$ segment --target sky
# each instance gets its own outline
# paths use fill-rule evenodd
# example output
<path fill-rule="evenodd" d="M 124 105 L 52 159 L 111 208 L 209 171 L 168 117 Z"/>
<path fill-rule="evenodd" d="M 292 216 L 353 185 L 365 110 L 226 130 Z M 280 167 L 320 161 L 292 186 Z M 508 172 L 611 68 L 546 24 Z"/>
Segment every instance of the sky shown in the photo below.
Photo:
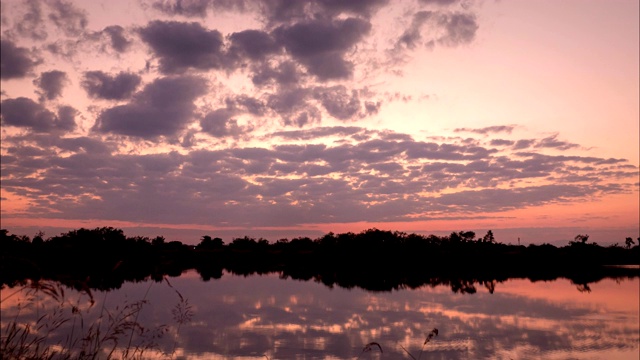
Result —
<path fill-rule="evenodd" d="M 624 238 L 640 236 L 639 1 L 569 0 L 565 1 L 371 0 L 267 0 L 1 1 L 1 226 L 13 233 L 30 235 L 43 230 L 47 236 L 82 227 L 112 226 L 123 229 L 127 235 L 161 236 L 193 244 L 206 234 L 226 239 L 247 235 L 272 240 L 378 228 L 424 234 L 469 230 L 482 234 L 490 228 L 502 243 L 564 243 L 583 233 L 600 244 L 624 243 Z"/>

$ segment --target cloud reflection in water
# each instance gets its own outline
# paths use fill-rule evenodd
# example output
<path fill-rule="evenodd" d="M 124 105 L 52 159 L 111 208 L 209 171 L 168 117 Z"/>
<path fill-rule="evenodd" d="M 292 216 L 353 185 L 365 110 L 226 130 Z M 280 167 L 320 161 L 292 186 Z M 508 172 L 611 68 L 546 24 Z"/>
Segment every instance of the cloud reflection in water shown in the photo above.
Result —
<path fill-rule="evenodd" d="M 221 279 L 203 282 L 194 271 L 169 281 L 189 301 L 195 314 L 192 321 L 181 326 L 178 336 L 176 354 L 191 358 L 248 358 L 293 359 L 302 355 L 306 358 L 383 358 L 397 359 L 409 358 L 403 348 L 418 358 L 426 336 L 434 327 L 440 331 L 424 348 L 423 359 L 531 359 L 601 358 L 632 359 L 637 357 L 639 336 L 638 323 L 638 279 L 618 281 L 607 279 L 591 285 L 591 293 L 580 292 L 566 280 L 550 282 L 531 282 L 527 280 L 512 280 L 497 284 L 495 293 L 481 287 L 475 294 L 453 293 L 449 287 L 424 288 L 376 293 L 359 289 L 329 288 L 314 282 L 279 279 L 277 275 L 239 277 L 225 274 Z M 109 309 L 125 302 L 144 298 L 146 290 L 149 302 L 140 315 L 140 322 L 149 326 L 171 322 L 171 309 L 176 303 L 175 291 L 164 283 L 127 283 L 119 290 L 95 295 L 98 310 L 104 298 Z M 169 353 L 173 347 L 175 333 L 162 339 L 160 346 Z M 363 347 L 372 342 L 379 342 L 385 353 L 374 350 L 361 354 Z"/>
<path fill-rule="evenodd" d="M 385 358 L 407 358 L 402 346 L 415 356 L 419 353 L 426 336 L 435 326 L 440 334 L 424 348 L 428 359 L 560 358 L 589 356 L 608 357 L 617 354 L 631 359 L 638 351 L 638 307 L 638 279 L 626 280 L 616 284 L 614 280 L 604 280 L 592 286 L 593 293 L 581 293 L 567 281 L 531 283 L 527 280 L 514 280 L 499 284 L 494 294 L 483 288 L 474 294 L 457 294 L 445 287 L 377 293 L 357 289 L 327 288 L 316 283 L 281 279 L 273 275 L 242 277 L 226 275 L 220 280 L 202 282 L 194 276 L 184 276 L 173 281 L 197 308 L 195 322 L 184 329 L 181 345 L 187 354 L 214 355 L 233 357 L 244 356 L 277 359 L 293 358 L 301 354 L 314 358 L 353 358 L 359 355 L 364 345 L 373 341 L 382 344 Z M 617 302 L 610 302 L 606 295 L 615 290 Z M 365 356 L 379 356 L 373 351 Z M 158 297 L 163 290 L 157 286 Z"/>

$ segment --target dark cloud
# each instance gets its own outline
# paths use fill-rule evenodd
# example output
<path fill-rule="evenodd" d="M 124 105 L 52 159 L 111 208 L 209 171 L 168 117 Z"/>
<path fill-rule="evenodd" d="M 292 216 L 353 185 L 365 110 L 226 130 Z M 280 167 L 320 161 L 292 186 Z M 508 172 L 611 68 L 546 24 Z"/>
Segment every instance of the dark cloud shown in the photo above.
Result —
<path fill-rule="evenodd" d="M 168 15 L 176 15 L 188 17 L 205 17 L 210 10 L 215 12 L 232 11 L 237 11 L 241 12 L 252 11 L 260 15 L 262 20 L 269 26 L 280 23 L 289 23 L 318 17 L 333 18 L 343 15 L 354 15 L 368 18 L 389 2 L 388 0 L 352 0 L 348 1 L 338 0 L 318 0 L 302 1 L 280 0 L 159 0 L 151 2 L 151 7 Z"/>
<path fill-rule="evenodd" d="M 149 139 L 156 139 L 161 136 L 169 137 L 178 135 L 193 118 L 195 109 L 194 100 L 205 93 L 207 89 L 206 82 L 201 78 L 186 76 L 182 77 L 170 77 L 160 78 L 149 84 L 140 92 L 135 95 L 130 103 L 106 109 L 99 115 L 93 130 L 104 133 L 111 133 Z"/>
<path fill-rule="evenodd" d="M 178 15 L 188 17 L 205 17 L 209 10 L 215 11 L 217 13 L 224 11 L 246 11 L 249 7 L 250 3 L 259 2 L 262 0 L 253 1 L 245 0 L 155 0 L 151 3 L 151 7 L 163 13 L 174 16 Z"/>
<path fill-rule="evenodd" d="M 28 128 L 36 132 L 49 132 L 54 130 L 71 131 L 76 127 L 75 120 L 76 110 L 68 106 L 60 107 L 58 114 L 53 113 L 42 105 L 28 98 L 20 97 L 13 99 L 9 99 L 2 101 L 0 109 L 3 124 L 5 125 Z"/>
<path fill-rule="evenodd" d="M 75 37 L 81 35 L 84 31 L 88 24 L 87 13 L 83 10 L 76 7 L 73 3 L 62 0 L 52 0 L 47 3 L 51 10 L 49 17 L 50 20 L 69 37 Z"/>
<path fill-rule="evenodd" d="M 264 19 L 267 24 L 288 23 L 314 18 L 322 17 L 327 18 L 335 18 L 341 15 L 353 15 L 368 18 L 390 1 L 386 0 L 352 0 L 348 1 L 336 0 L 322 0 L 302 1 L 280 0 L 257 0 L 252 2 L 258 5 L 259 13 L 263 15 Z"/>
<path fill-rule="evenodd" d="M 51 71 L 43 72 L 40 77 L 34 80 L 33 84 L 39 88 L 38 94 L 40 94 L 40 101 L 52 100 L 62 95 L 62 91 L 64 87 L 69 81 L 69 79 L 64 71 L 54 70 Z"/>
<path fill-rule="evenodd" d="M 34 85 L 38 87 L 41 90 L 39 92 L 41 101 L 48 100 L 52 100 L 62 95 L 62 91 L 64 87 L 69 81 L 66 73 L 62 71 L 56 70 L 44 72 L 38 78 L 33 81 Z"/>
<path fill-rule="evenodd" d="M 360 112 L 361 107 L 360 100 L 356 91 L 351 91 L 350 95 L 346 87 L 339 85 L 336 86 L 324 88 L 320 87 L 314 89 L 314 97 L 321 102 L 322 105 L 329 114 L 334 117 L 341 120 L 347 120 L 351 119 Z"/>
<path fill-rule="evenodd" d="M 400 48 L 414 49 L 418 46 L 425 46 L 431 48 L 437 43 L 452 47 L 465 44 L 471 43 L 474 39 L 479 26 L 477 23 L 475 14 L 464 12 L 451 12 L 429 11 L 424 10 L 416 12 L 413 16 L 411 23 L 396 42 L 396 51 Z"/>
<path fill-rule="evenodd" d="M 380 9 L 380 8 L 389 3 L 389 0 L 352 0 L 348 1 L 336 0 L 318 0 L 317 2 L 329 16 L 335 16 L 341 14 L 350 14 L 368 17 Z"/>
<path fill-rule="evenodd" d="M 87 92 L 90 97 L 111 100 L 121 100 L 130 98 L 137 88 L 141 81 L 141 77 L 137 74 L 121 72 L 116 75 L 110 75 L 101 71 L 90 71 L 84 73 L 81 85 Z"/>
<path fill-rule="evenodd" d="M 50 53 L 57 56 L 63 58 L 68 61 L 72 61 L 73 57 L 77 54 L 79 49 L 79 45 L 77 41 L 65 40 L 60 40 L 46 44 L 45 49 Z"/>
<path fill-rule="evenodd" d="M 223 67 L 226 61 L 222 46 L 223 40 L 221 33 L 216 30 L 207 30 L 198 23 L 194 22 L 187 23 L 172 21 L 161 21 L 157 20 L 151 22 L 145 27 L 139 30 L 142 40 L 148 44 L 159 58 L 160 69 L 164 74 L 181 73 L 189 69 L 206 70 Z"/>
<path fill-rule="evenodd" d="M 563 141 L 557 139 L 557 134 L 550 136 L 545 138 L 537 142 L 534 146 L 538 148 L 555 148 L 559 150 L 567 150 L 573 148 L 579 147 L 579 145 Z"/>
<path fill-rule="evenodd" d="M 309 103 L 311 92 L 309 89 L 299 88 L 285 88 L 269 95 L 267 101 L 267 106 L 282 118 L 285 126 L 296 126 L 301 127 L 310 124 L 320 122 L 322 116 L 320 112 L 316 107 Z"/>
<path fill-rule="evenodd" d="M 297 113 L 292 116 L 284 117 L 284 125 L 288 126 L 292 126 L 303 127 L 303 126 L 321 122 L 321 116 L 320 112 L 317 108 L 309 106 L 304 109 L 304 110 Z"/>
<path fill-rule="evenodd" d="M 519 150 L 528 148 L 532 146 L 535 142 L 535 140 L 531 139 L 520 139 L 522 140 L 517 140 L 513 148 L 515 150 Z"/>
<path fill-rule="evenodd" d="M 234 53 L 245 56 L 252 60 L 258 60 L 263 59 L 268 55 L 276 53 L 281 49 L 280 45 L 276 43 L 274 38 L 269 33 L 258 30 L 246 30 L 241 32 L 237 32 L 230 35 L 231 47 L 231 52 Z"/>
<path fill-rule="evenodd" d="M 26 11 L 20 20 L 16 21 L 15 28 L 18 34 L 28 37 L 32 39 L 41 41 L 47 39 L 47 33 L 43 23 L 42 10 L 42 2 L 38 0 L 29 0 L 25 2 Z"/>
<path fill-rule="evenodd" d="M 556 185 L 533 186 L 524 188 L 510 189 L 486 189 L 475 191 L 463 191 L 452 194 L 443 194 L 438 197 L 437 203 L 444 206 L 454 206 L 466 211 L 474 211 L 478 210 L 495 212 L 527 207 L 538 206 L 551 203 L 561 203 L 583 198 L 598 193 L 598 189 L 590 186 L 576 185 L 554 184 Z"/>
<path fill-rule="evenodd" d="M 574 156 L 552 156 L 534 152 L 513 154 L 508 157 L 459 139 L 438 143 L 415 141 L 406 134 L 378 132 L 356 127 L 324 127 L 275 133 L 270 136 L 301 143 L 276 145 L 272 147 L 240 147 L 217 150 L 195 150 L 182 154 L 173 152 L 150 155 L 114 154 L 112 145 L 99 148 L 99 142 L 88 138 L 56 139 L 50 136 L 10 138 L 8 158 L 3 157 L 2 170 L 21 175 L 2 183 L 14 193 L 39 199 L 32 204 L 34 213 L 56 210 L 71 218 L 96 217 L 132 221 L 184 222 L 231 226 L 270 226 L 343 221 L 408 221 L 427 218 L 445 218 L 473 212 L 499 212 L 517 208 L 584 200 L 610 193 L 620 194 L 630 191 L 638 176 L 637 167 L 625 167 L 625 160 Z M 232 120 L 245 110 L 229 107 L 209 112 L 202 123 L 210 135 L 219 138 L 241 136 L 245 130 Z M 312 141 L 327 137 L 347 138 L 351 140 L 325 144 Z M 555 179 L 555 185 L 538 185 L 541 179 Z M 605 183 L 612 177 L 622 180 L 615 187 Z M 66 151 L 66 156 L 59 156 L 56 151 L 43 151 L 52 148 Z M 41 176 L 30 176 L 37 170 Z M 445 190 L 446 194 L 430 195 Z M 79 199 L 69 203 L 68 198 Z"/>
<path fill-rule="evenodd" d="M 80 113 L 76 109 L 70 106 L 62 106 L 58 108 L 58 120 L 56 124 L 56 127 L 62 130 L 70 131 L 75 129 L 76 125 L 75 117 Z"/>
<path fill-rule="evenodd" d="M 474 40 L 477 29 L 478 30 L 479 26 L 476 21 L 475 15 L 471 13 L 459 13 L 447 14 L 442 14 L 438 20 L 439 25 L 443 27 L 447 32 L 437 40 L 441 43 L 450 46 L 455 46 L 470 43 Z"/>
<path fill-rule="evenodd" d="M 510 140 L 500 139 L 492 139 L 489 143 L 493 146 L 511 146 L 515 144 L 515 142 Z"/>
<path fill-rule="evenodd" d="M 486 135 L 490 133 L 498 133 L 503 132 L 511 134 L 515 127 L 511 125 L 505 126 L 492 126 L 481 128 L 457 128 L 453 131 L 457 133 L 460 132 L 468 132 Z"/>
<path fill-rule="evenodd" d="M 309 94 L 308 90 L 301 88 L 296 88 L 292 89 L 281 90 L 280 92 L 269 95 L 268 103 L 269 107 L 278 113 L 289 113 L 296 109 L 304 107 Z"/>
<path fill-rule="evenodd" d="M 427 4 L 432 4 L 440 6 L 446 6 L 454 4 L 459 2 L 461 0 L 419 0 L 420 3 Z"/>
<path fill-rule="evenodd" d="M 290 26 L 282 26 L 275 29 L 274 33 L 277 39 L 295 59 L 299 61 L 306 67 L 308 71 L 322 81 L 333 79 L 347 78 L 352 75 L 354 64 L 345 59 L 345 54 L 370 31 L 371 25 L 368 21 L 356 18 L 348 18 L 341 20 L 315 20 L 300 22 Z"/>
<path fill-rule="evenodd" d="M 434 14 L 430 11 L 419 11 L 414 14 L 411 24 L 404 32 L 398 40 L 397 43 L 399 45 L 403 45 L 410 49 L 414 49 L 416 46 L 420 45 L 420 41 L 422 40 L 421 30 L 426 21 Z"/>
<path fill-rule="evenodd" d="M 365 111 L 365 115 L 374 115 L 378 113 L 382 105 L 381 101 L 376 102 L 370 101 L 365 101 L 364 103 Z"/>
<path fill-rule="evenodd" d="M 281 86 L 291 86 L 297 84 L 300 80 L 300 75 L 294 62 L 288 61 L 280 62 L 277 67 L 273 67 L 269 64 L 265 62 L 261 63 L 256 67 L 253 70 L 252 82 L 258 86 L 263 86 L 273 82 Z"/>
<path fill-rule="evenodd" d="M 110 45 L 116 52 L 121 53 L 125 52 L 129 48 L 132 43 L 131 41 L 127 39 L 124 35 L 125 31 L 124 28 L 118 25 L 108 26 L 108 27 L 104 28 L 102 32 L 108 36 L 110 40 Z"/>
<path fill-rule="evenodd" d="M 331 136 L 339 136 L 344 137 L 354 135 L 365 131 L 365 129 L 360 127 L 340 127 L 318 127 L 306 130 L 302 130 L 284 131 L 272 133 L 271 136 L 276 137 L 293 140 L 309 140 Z"/>
<path fill-rule="evenodd" d="M 455 144 L 439 144 L 431 142 L 417 142 L 409 144 L 411 145 L 406 149 L 406 153 L 409 158 L 439 159 L 446 160 L 470 160 L 479 159 L 487 156 L 491 153 L 495 153 L 497 150 L 488 150 L 481 147 L 470 146 L 466 146 Z"/>
<path fill-rule="evenodd" d="M 238 109 L 256 116 L 261 116 L 265 114 L 267 110 L 266 104 L 262 101 L 258 99 L 245 95 L 237 95 L 239 96 L 231 97 L 226 99 L 227 107 L 234 109 Z"/>
<path fill-rule="evenodd" d="M 209 113 L 200 121 L 200 125 L 203 131 L 217 138 L 229 137 L 237 138 L 243 134 L 252 130 L 252 127 L 247 127 L 239 126 L 237 120 L 232 117 L 240 113 L 235 110 L 227 108 L 222 108 Z"/>
<path fill-rule="evenodd" d="M 55 139 L 55 141 L 47 146 L 55 146 L 64 151 L 68 151 L 76 153 L 82 153 L 103 154 L 107 155 L 115 150 L 115 146 L 107 142 L 97 138 L 82 136 L 84 137 L 66 138 Z"/>
<path fill-rule="evenodd" d="M 3 39 L 0 42 L 0 78 L 5 80 L 24 77 L 28 75 L 39 62 L 39 60 L 34 60 L 30 51 L 26 48 L 16 46 L 12 41 Z"/>
<path fill-rule="evenodd" d="M 153 2 L 152 6 L 153 8 L 167 14 L 176 15 L 181 15 L 189 17 L 205 17 L 210 6 L 211 0 L 161 0 Z"/>

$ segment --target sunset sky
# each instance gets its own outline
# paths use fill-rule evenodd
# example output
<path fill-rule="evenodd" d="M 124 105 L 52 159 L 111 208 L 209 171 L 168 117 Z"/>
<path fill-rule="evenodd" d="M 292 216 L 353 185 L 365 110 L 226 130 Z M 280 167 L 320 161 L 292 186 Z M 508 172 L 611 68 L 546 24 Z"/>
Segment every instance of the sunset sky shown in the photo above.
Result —
<path fill-rule="evenodd" d="M 455 0 L 326 0 L 304 1 L 268 0 L 2 1 L 1 15 L 1 226 L 11 232 L 32 236 L 41 229 L 49 236 L 80 227 L 112 226 L 124 229 L 127 235 L 164 235 L 169 239 L 195 244 L 203 234 L 230 239 L 236 236 L 261 236 L 270 240 L 377 228 L 427 234 L 466 230 L 482 233 L 491 228 L 501 243 L 565 243 L 581 232 L 600 244 L 623 243 L 626 236 L 639 237 L 639 163 L 640 143 L 639 2 L 616 0 L 459 1 Z"/>

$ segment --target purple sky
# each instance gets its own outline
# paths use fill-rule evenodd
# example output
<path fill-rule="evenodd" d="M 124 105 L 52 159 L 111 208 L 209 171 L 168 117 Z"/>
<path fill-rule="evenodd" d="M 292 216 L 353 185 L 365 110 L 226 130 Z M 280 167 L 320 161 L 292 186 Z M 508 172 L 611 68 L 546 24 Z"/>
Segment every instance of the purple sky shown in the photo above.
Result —
<path fill-rule="evenodd" d="M 77 227 L 114 226 L 125 229 L 127 235 L 163 235 L 186 242 L 196 242 L 201 235 L 287 237 L 378 228 L 430 234 L 455 230 L 494 231 L 499 242 L 566 242 L 578 233 L 589 233 L 597 243 L 623 243 L 626 236 L 639 236 L 639 45 L 638 1 L 459 1 L 455 0 L 367 1 L 202 0 L 52 1 L 2 1 L 1 83 L 2 227 L 15 233 L 31 235 L 41 228 L 50 236 Z"/>

